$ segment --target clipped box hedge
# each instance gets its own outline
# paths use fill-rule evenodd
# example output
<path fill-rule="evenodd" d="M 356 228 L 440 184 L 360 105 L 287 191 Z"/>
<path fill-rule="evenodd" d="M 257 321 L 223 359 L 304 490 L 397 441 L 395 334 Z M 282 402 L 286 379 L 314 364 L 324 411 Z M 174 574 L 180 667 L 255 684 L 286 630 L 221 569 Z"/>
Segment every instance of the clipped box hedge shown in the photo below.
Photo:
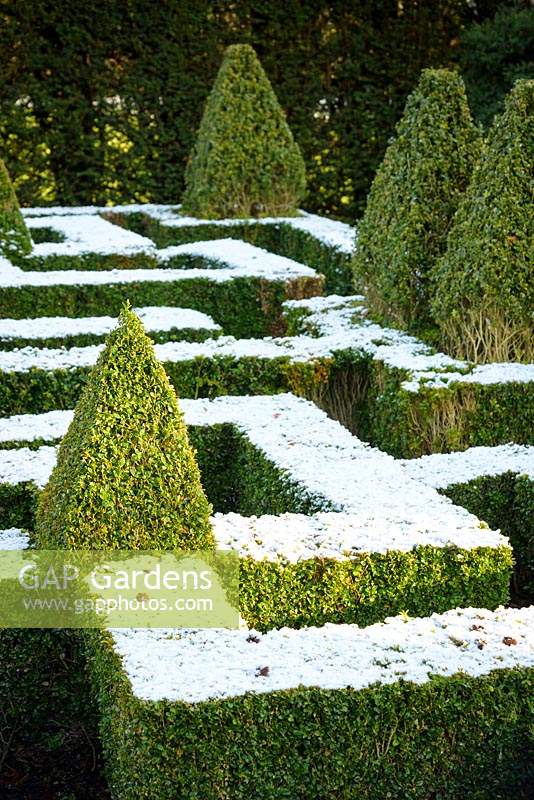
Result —
<path fill-rule="evenodd" d="M 193 242 L 219 239 L 223 237 L 241 240 L 279 255 L 307 265 L 316 270 L 325 276 L 325 292 L 345 295 L 353 293 L 354 283 L 351 262 L 352 255 L 338 248 L 321 241 L 306 231 L 300 230 L 285 222 L 257 222 L 253 220 L 242 222 L 215 223 L 207 221 L 197 225 L 186 225 L 174 226 L 166 225 L 148 214 L 141 212 L 117 212 L 112 210 L 102 215 L 108 220 L 149 238 L 160 248 Z"/>
<path fill-rule="evenodd" d="M 417 547 L 407 552 L 392 549 L 386 553 L 371 552 L 354 555 L 344 561 L 322 558 L 309 559 L 295 563 L 282 564 L 264 560 L 260 562 L 249 557 L 240 560 L 240 611 L 248 625 L 261 631 L 288 626 L 292 628 L 329 623 L 355 623 L 361 626 L 369 625 L 404 612 L 412 616 L 423 616 L 461 606 L 494 609 L 508 601 L 511 570 L 511 550 L 507 547 L 479 547 L 467 550 L 456 547 L 437 547 L 428 545 Z"/>
<path fill-rule="evenodd" d="M 100 749 L 97 736 L 98 721 L 96 707 L 87 699 L 87 684 L 88 678 L 77 632 L 68 630 L 14 629 L 1 629 L 0 634 L 0 739 L 3 745 L 2 774 L 0 778 L 0 794 L 5 800 L 11 798 L 57 796 L 66 798 L 75 796 L 70 793 L 72 776 L 87 767 L 94 770 L 100 767 Z M 95 782 L 94 793 L 85 797 L 97 797 L 98 789 Z"/>
<path fill-rule="evenodd" d="M 248 357 L 217 356 L 213 358 L 199 357 L 187 361 L 164 362 L 165 369 L 179 397 L 214 397 L 222 395 L 271 394 L 288 391 L 304 396 L 311 396 L 313 387 L 320 387 L 331 366 L 331 359 L 320 359 L 313 363 L 291 363 L 287 356 L 271 359 Z M 24 413 L 37 413 L 60 408 L 73 408 L 90 373 L 90 367 L 76 367 L 71 369 L 44 370 L 35 368 L 22 372 L 0 372 L 0 405 L 5 415 Z"/>
<path fill-rule="evenodd" d="M 291 362 L 287 356 L 272 358 L 221 356 L 201 356 L 185 361 L 166 361 L 164 365 L 171 381 L 180 397 L 214 397 L 223 395 L 272 394 L 288 391 L 311 400 L 352 430 L 362 439 L 396 457 L 409 458 L 435 452 L 445 452 L 477 445 L 491 446 L 512 441 L 521 444 L 534 444 L 534 382 L 515 382 L 488 384 L 460 383 L 438 388 L 422 387 L 416 392 L 406 390 L 401 384 L 410 377 L 406 371 L 381 364 L 360 350 L 340 350 L 331 357 L 323 357 L 304 362 Z M 90 368 L 75 367 L 48 371 L 36 368 L 18 372 L 0 372 L 0 402 L 5 414 L 36 413 L 74 406 L 87 377 Z"/>
<path fill-rule="evenodd" d="M 423 800 L 436 796 L 445 800 L 527 800 L 534 778 L 531 743 L 534 712 L 531 701 L 534 691 L 534 669 L 502 669 L 478 678 L 459 673 L 451 677 L 433 677 L 421 685 L 402 681 L 387 685 L 375 684 L 363 690 L 302 688 L 195 703 L 137 700 L 111 642 L 110 635 L 86 634 L 87 657 L 100 717 L 100 732 L 107 763 L 107 777 L 114 797 L 121 800 L 221 800 L 257 800 L 349 798 L 380 800 L 389 797 Z"/>
<path fill-rule="evenodd" d="M 89 284 L 0 287 L 0 316 L 17 319 L 40 316 L 60 316 L 76 317 L 106 315 L 117 316 L 127 300 L 134 306 L 184 306 L 204 312 L 221 325 L 226 334 L 238 337 L 278 335 L 285 331 L 281 304 L 288 299 L 314 296 L 322 292 L 322 276 L 302 277 L 286 281 L 249 277 L 237 277 L 223 282 L 202 278 L 186 278 L 175 281 L 145 281 L 96 285 Z"/>
<path fill-rule="evenodd" d="M 42 348 L 75 347 L 80 347 L 103 343 L 109 333 L 81 333 L 58 336 L 28 337 L 22 336 L 0 337 L 0 349 L 5 350 L 17 349 L 29 346 Z M 222 335 L 222 331 L 218 329 L 206 328 L 181 328 L 175 327 L 164 330 L 150 330 L 146 333 L 154 343 L 161 343 L 181 341 L 196 342 L 202 342 L 208 339 L 217 338 Z"/>
<path fill-rule="evenodd" d="M 509 472 L 499 475 L 483 476 L 467 482 L 453 484 L 442 490 L 455 504 L 460 505 L 488 523 L 491 528 L 500 529 L 503 534 L 509 537 L 514 552 L 515 566 L 513 589 L 522 601 L 534 602 L 534 482 L 529 476 Z"/>
<path fill-rule="evenodd" d="M 35 271 L 104 270 L 147 268 L 156 268 L 160 266 L 156 256 L 146 253 L 131 254 L 111 253 L 97 253 L 85 252 L 77 254 L 54 254 L 40 255 L 31 253 L 17 261 L 17 266 L 26 271 Z"/>
<path fill-rule="evenodd" d="M 494 608 L 507 602 L 512 568 L 512 550 L 507 546 L 467 548 L 422 545 L 405 552 L 394 548 L 385 553 L 371 552 L 356 553 L 344 560 L 329 558 L 310 558 L 296 562 L 261 560 L 243 556 L 240 560 L 240 597 L 241 613 L 251 627 L 266 631 L 271 627 L 318 625 L 328 622 L 367 625 L 402 612 L 423 616 L 458 606 Z M 203 487 L 216 512 L 234 511 L 245 515 L 282 514 L 287 512 L 307 514 L 334 510 L 328 500 L 313 495 L 267 458 L 233 425 L 188 427 L 189 437 L 195 449 Z M 32 482 L 0 485 L 0 526 L 33 529 L 35 510 L 40 492 Z"/>
<path fill-rule="evenodd" d="M 370 442 L 375 446 L 399 458 L 408 458 L 430 453 L 462 450 L 472 446 L 490 446 L 507 443 L 534 444 L 534 382 L 512 382 L 488 384 L 476 383 L 452 383 L 448 386 L 438 388 L 421 386 L 416 393 L 402 387 L 402 383 L 410 377 L 407 371 L 384 365 L 376 361 L 362 359 L 358 365 L 360 384 L 364 386 L 363 393 L 354 405 L 352 425 L 359 437 Z"/>

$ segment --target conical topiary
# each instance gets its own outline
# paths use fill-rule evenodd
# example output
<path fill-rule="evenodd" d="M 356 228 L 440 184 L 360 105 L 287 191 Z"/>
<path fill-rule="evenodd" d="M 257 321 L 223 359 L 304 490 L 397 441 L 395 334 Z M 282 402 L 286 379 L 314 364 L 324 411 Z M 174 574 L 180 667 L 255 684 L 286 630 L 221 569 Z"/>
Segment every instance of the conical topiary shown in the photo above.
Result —
<path fill-rule="evenodd" d="M 303 159 L 270 83 L 252 47 L 245 45 L 228 46 L 214 85 L 206 104 L 197 139 L 188 163 L 185 177 L 186 185 L 182 208 L 183 212 L 206 218 L 294 215 L 305 191 L 305 169 Z"/>
<path fill-rule="evenodd" d="M 485 155 L 476 166 L 468 189 L 458 211 L 448 239 L 448 247 L 436 270 L 436 295 L 434 303 L 434 315 L 440 326 L 445 346 L 458 356 L 480 362 L 534 359 L 534 80 L 520 80 L 506 98 L 504 113 L 496 118 L 490 131 Z"/>
<path fill-rule="evenodd" d="M 56 465 L 39 501 L 36 518 L 35 539 L 41 547 L 76 549 L 171 549 L 198 550 L 215 547 L 209 519 L 211 509 L 201 486 L 199 471 L 174 391 L 139 320 L 128 307 L 122 311 L 117 329 L 110 335 L 77 405 L 72 423 L 60 446 Z"/>
<path fill-rule="evenodd" d="M 6 257 L 15 261 L 30 253 L 32 246 L 31 237 L 21 213 L 13 186 L 4 163 L 0 158 L 0 253 Z"/>
<path fill-rule="evenodd" d="M 428 324 L 430 317 L 430 277 L 435 260 L 443 253 L 450 224 L 469 179 L 481 145 L 481 137 L 471 118 L 462 79 L 457 73 L 443 69 L 428 69 L 423 71 L 417 87 L 409 97 L 396 131 L 396 137 L 389 146 L 371 187 L 366 210 L 360 224 L 354 267 L 358 283 L 366 287 L 368 304 L 372 315 L 380 321 L 420 330 Z"/>

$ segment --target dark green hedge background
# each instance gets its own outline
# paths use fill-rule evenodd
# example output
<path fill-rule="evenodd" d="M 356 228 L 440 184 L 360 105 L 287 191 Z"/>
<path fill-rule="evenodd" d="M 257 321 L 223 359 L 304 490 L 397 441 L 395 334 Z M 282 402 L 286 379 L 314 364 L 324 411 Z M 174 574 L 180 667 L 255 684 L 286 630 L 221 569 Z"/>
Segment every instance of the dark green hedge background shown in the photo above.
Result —
<path fill-rule="evenodd" d="M 320 0 L 253 1 L 155 0 L 3 0 L 0 6 L 0 136 L 2 153 L 13 177 L 22 204 L 158 201 L 179 201 L 182 192 L 184 167 L 207 95 L 227 44 L 246 41 L 254 46 L 274 86 L 306 159 L 309 176 L 308 209 L 352 220 L 360 214 L 368 187 L 408 94 L 423 67 L 459 63 L 466 78 L 476 116 L 487 124 L 515 76 L 533 73 L 534 9 L 527 0 L 503 11 L 496 26 L 492 21 L 500 3 L 495 0 L 468 3 L 464 0 L 364 0 L 324 2 Z"/>

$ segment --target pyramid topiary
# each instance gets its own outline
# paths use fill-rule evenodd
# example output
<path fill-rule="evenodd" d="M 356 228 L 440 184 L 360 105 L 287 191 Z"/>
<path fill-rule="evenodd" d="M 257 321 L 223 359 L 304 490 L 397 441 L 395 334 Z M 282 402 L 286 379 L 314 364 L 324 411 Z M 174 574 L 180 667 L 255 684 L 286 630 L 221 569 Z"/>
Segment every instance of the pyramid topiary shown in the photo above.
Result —
<path fill-rule="evenodd" d="M 408 98 L 403 115 L 396 129 L 396 137 L 389 146 L 371 188 L 365 213 L 360 224 L 354 267 L 358 283 L 366 287 L 368 304 L 372 315 L 380 321 L 420 330 L 430 321 L 430 277 L 434 263 L 444 250 L 451 221 L 469 179 L 481 145 L 480 135 L 471 118 L 462 79 L 457 73 L 443 69 L 428 69 L 423 71 L 417 87 Z"/>
<path fill-rule="evenodd" d="M 186 186 L 182 206 L 183 212 L 206 218 L 294 215 L 305 191 L 305 167 L 299 147 L 294 141 L 285 116 L 271 85 L 252 47 L 245 45 L 228 46 L 214 85 L 206 104 L 196 143 L 190 156 L 185 175 Z"/>
<path fill-rule="evenodd" d="M 4 163 L 0 158 L 0 250 L 1 254 L 12 260 L 17 260 L 31 252 L 32 245 L 31 237 L 20 211 L 16 195 Z"/>
<path fill-rule="evenodd" d="M 447 251 L 436 267 L 436 295 L 434 303 L 434 315 L 440 326 L 445 346 L 458 356 L 480 362 L 534 359 L 534 80 L 520 80 L 506 99 L 504 113 L 496 118 L 490 131 L 485 156 L 478 163 L 449 235 Z"/>
<path fill-rule="evenodd" d="M 120 315 L 119 325 L 109 337 L 76 407 L 73 420 L 60 446 L 56 465 L 39 501 L 36 518 L 35 539 L 42 547 L 76 549 L 178 549 L 197 550 L 215 547 L 209 519 L 211 509 L 201 486 L 199 471 L 175 394 L 140 321 L 128 307 Z"/>

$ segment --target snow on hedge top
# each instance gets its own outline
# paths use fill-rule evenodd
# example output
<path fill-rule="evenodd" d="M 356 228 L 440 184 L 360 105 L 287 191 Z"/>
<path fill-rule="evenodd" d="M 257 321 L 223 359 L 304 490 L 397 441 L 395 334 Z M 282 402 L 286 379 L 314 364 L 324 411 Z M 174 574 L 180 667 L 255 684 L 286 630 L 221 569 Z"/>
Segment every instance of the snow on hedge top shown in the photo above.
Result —
<path fill-rule="evenodd" d="M 265 560 L 282 563 L 292 563 L 317 558 L 340 561 L 349 560 L 362 553 L 410 552 L 414 547 L 425 546 L 440 548 L 455 546 L 461 550 L 469 550 L 481 547 L 490 548 L 509 546 L 508 539 L 497 532 L 475 526 L 463 525 L 464 520 L 458 520 L 456 529 L 450 524 L 441 528 L 438 521 L 434 528 L 419 526 L 415 523 L 389 522 L 378 516 L 329 512 L 321 512 L 312 515 L 296 514 L 267 515 L 244 517 L 235 513 L 217 514 L 211 519 L 218 548 L 236 550 L 241 557 L 249 557 L 257 561 Z"/>
<path fill-rule="evenodd" d="M 534 446 L 508 444 L 494 447 L 473 447 L 461 452 L 428 455 L 415 459 L 407 459 L 400 462 L 407 474 L 431 487 L 439 489 L 473 480 L 479 477 L 501 475 L 507 472 L 524 475 L 534 481 Z"/>
<path fill-rule="evenodd" d="M 318 274 L 313 269 L 293 260 L 273 253 L 245 242 L 229 238 L 196 242 L 167 247 L 158 251 L 158 260 L 163 267 L 169 261 L 178 256 L 196 256 L 203 257 L 211 262 L 214 268 L 228 268 L 236 271 L 242 271 L 244 276 L 251 275 L 273 279 L 279 278 L 308 277 L 313 277 Z"/>
<path fill-rule="evenodd" d="M 16 484 L 26 482 L 32 483 L 42 489 L 47 483 L 57 458 L 57 447 L 43 446 L 35 450 L 26 447 L 14 450 L 0 450 L 0 484 Z"/>
<path fill-rule="evenodd" d="M 156 345 L 157 357 L 164 362 L 179 362 L 201 357 L 229 356 L 235 358 L 251 357 L 270 359 L 285 357 L 294 362 L 307 362 L 318 358 L 331 357 L 334 353 L 346 350 L 357 351 L 392 368 L 403 370 L 408 378 L 401 385 L 408 391 L 418 391 L 426 386 L 443 387 L 459 382 L 484 383 L 527 382 L 534 381 L 534 364 L 491 364 L 475 367 L 438 352 L 408 334 L 392 329 L 384 328 L 365 319 L 362 315 L 361 296 L 345 297 L 330 296 L 325 298 L 316 297 L 309 300 L 287 301 L 285 307 L 310 312 L 303 322 L 315 335 L 304 334 L 290 337 L 236 340 L 232 337 L 222 337 L 198 343 L 174 342 Z M 40 349 L 28 347 L 15 351 L 0 353 L 0 371 L 26 371 L 34 367 L 47 370 L 93 366 L 103 345 L 63 349 Z M 129 280 L 138 281 L 139 273 L 143 273 L 142 281 L 172 275 L 182 279 L 194 273 L 201 273 L 207 277 L 236 274 L 237 270 L 118 270 L 108 273 L 104 280 L 123 281 L 125 272 L 130 274 Z M 41 286 L 49 275 L 68 276 L 74 271 L 25 273 L 19 269 L 21 276 L 33 275 Z M 103 272 L 78 272 L 79 282 L 102 283 Z M 0 286 L 4 285 L 0 266 Z"/>
<path fill-rule="evenodd" d="M 153 218 L 168 227 L 194 227 L 204 225 L 216 225 L 221 227 L 248 224 L 276 225 L 284 224 L 307 233 L 328 245 L 348 254 L 353 252 L 356 235 L 356 229 L 345 223 L 301 211 L 298 217 L 261 218 L 206 220 L 180 215 L 180 206 L 152 204 L 132 204 L 107 207 L 100 206 L 32 208 L 21 209 L 28 225 L 35 227 L 33 219 L 50 216 L 81 216 L 105 214 L 110 212 L 122 214 L 135 213 L 142 213 Z M 51 227 L 50 223 L 43 223 L 43 227 Z"/>
<path fill-rule="evenodd" d="M 398 546 L 405 549 L 421 544 L 469 546 L 496 546 L 507 542 L 503 537 L 485 532 L 477 518 L 428 487 L 408 476 L 400 464 L 391 456 L 362 442 L 310 402 L 289 394 L 272 396 L 220 397 L 213 400 L 181 400 L 187 426 L 235 425 L 264 456 L 280 470 L 282 478 L 287 480 L 321 510 L 341 512 L 354 518 L 337 520 L 330 516 L 318 517 L 313 524 L 297 525 L 302 520 L 289 516 L 284 523 L 274 523 L 270 544 L 258 549 L 266 523 L 244 523 L 236 517 L 227 521 L 220 529 L 226 542 L 260 557 L 293 559 L 296 553 L 311 552 L 319 540 L 324 540 L 325 553 L 337 552 L 337 556 L 366 547 L 381 551 Z M 55 447 L 42 447 L 36 451 L 27 448 L 0 451 L 0 482 L 11 483 L 32 480 L 40 486 L 45 484 L 55 462 Z M 0 433 L 5 442 L 13 440 L 14 420 L 2 420 Z M 49 414 L 35 416 L 34 435 L 39 438 L 40 417 L 49 430 Z M 61 423 L 65 431 L 69 421 L 68 412 L 63 412 Z"/>
<path fill-rule="evenodd" d="M 158 250 L 156 255 L 162 264 L 162 268 L 138 268 L 103 270 L 55 270 L 37 271 L 23 270 L 13 265 L 5 258 L 0 258 L 0 287 L 102 285 L 147 282 L 172 282 L 195 279 L 206 279 L 220 284 L 237 278 L 263 278 L 271 280 L 289 280 L 297 278 L 319 276 L 314 270 L 293 260 L 277 255 L 249 244 L 231 239 L 221 239 L 207 242 L 190 243 Z M 208 263 L 204 268 L 168 268 L 164 265 L 172 258 L 178 256 L 203 257 Z M 52 252 L 47 255 L 60 255 Z M 75 255 L 73 250 L 69 255 Z"/>
<path fill-rule="evenodd" d="M 518 609 L 459 609 L 425 618 L 394 617 L 366 628 L 344 624 L 329 624 L 297 630 L 285 628 L 251 636 L 247 630 L 230 631 L 221 629 L 141 630 L 113 630 L 114 644 L 136 697 L 148 700 L 167 700 L 191 703 L 243 695 L 248 692 L 258 694 L 297 688 L 345 689 L 349 687 L 359 690 L 374 684 L 392 684 L 401 680 L 424 684 L 433 675 L 451 676 L 459 672 L 474 677 L 486 675 L 493 670 L 534 667 L 534 607 Z"/>
<path fill-rule="evenodd" d="M 29 319 L 0 319 L 0 339 L 21 338 L 27 339 L 52 338 L 84 334 L 105 335 L 116 327 L 117 321 L 115 317 L 102 316 L 73 318 L 67 317 L 40 317 Z M 163 307 L 146 307 L 133 309 L 142 321 L 147 332 L 158 332 L 176 329 L 192 329 L 218 331 L 222 329 L 206 314 L 189 308 Z"/>
<path fill-rule="evenodd" d="M 27 549 L 29 542 L 29 537 L 26 531 L 24 531 L 18 528 L 10 528 L 12 529 L 0 530 L 0 550 L 18 550 Z"/>
<path fill-rule="evenodd" d="M 31 255 L 40 257 L 55 256 L 71 256 L 92 253 L 103 255 L 118 254 L 131 256 L 143 254 L 154 255 L 156 251 L 154 243 L 149 239 L 138 234 L 115 225 L 98 216 L 87 214 L 81 214 L 72 216 L 58 215 L 44 216 L 36 218 L 26 218 L 26 222 L 30 230 L 41 228 L 52 228 L 57 231 L 66 239 L 62 242 L 45 242 L 34 245 Z"/>

